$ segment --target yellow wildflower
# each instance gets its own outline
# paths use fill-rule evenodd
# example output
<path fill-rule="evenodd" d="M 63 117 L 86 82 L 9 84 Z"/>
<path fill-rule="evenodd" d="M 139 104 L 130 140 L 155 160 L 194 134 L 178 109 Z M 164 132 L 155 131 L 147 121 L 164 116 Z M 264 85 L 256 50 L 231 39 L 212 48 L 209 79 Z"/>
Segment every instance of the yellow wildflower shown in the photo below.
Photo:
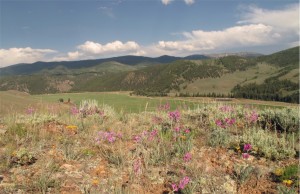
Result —
<path fill-rule="evenodd" d="M 99 184 L 99 180 L 97 179 L 93 179 L 92 181 L 92 185 L 97 186 Z"/>
<path fill-rule="evenodd" d="M 184 135 L 180 136 L 181 139 L 186 140 L 186 136 L 182 136 Z"/>
<path fill-rule="evenodd" d="M 276 176 L 281 176 L 283 174 L 284 170 L 281 168 L 277 168 L 274 173 Z"/>
<path fill-rule="evenodd" d="M 72 130 L 76 130 L 78 127 L 74 125 L 69 125 L 67 126 L 66 127 L 66 128 Z"/>
<path fill-rule="evenodd" d="M 283 180 L 283 183 L 287 185 L 287 186 L 291 186 L 293 183 L 293 181 L 291 180 Z"/>

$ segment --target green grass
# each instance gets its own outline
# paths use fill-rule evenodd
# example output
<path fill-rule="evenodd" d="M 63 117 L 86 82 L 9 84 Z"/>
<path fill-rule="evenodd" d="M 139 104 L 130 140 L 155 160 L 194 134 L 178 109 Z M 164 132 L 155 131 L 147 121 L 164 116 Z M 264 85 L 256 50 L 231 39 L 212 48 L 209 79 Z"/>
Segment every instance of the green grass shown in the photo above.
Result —
<path fill-rule="evenodd" d="M 165 98 L 158 98 L 160 97 L 153 98 L 139 97 L 133 96 L 129 96 L 128 93 L 121 93 L 91 92 L 87 92 L 85 93 L 71 93 L 53 94 L 37 95 L 33 96 L 39 101 L 43 102 L 58 102 L 58 99 L 63 98 L 65 102 L 70 98 L 72 103 L 79 105 L 82 100 L 89 99 L 93 99 L 97 100 L 99 104 L 106 104 L 112 106 L 116 111 L 133 112 L 141 112 L 146 110 L 149 111 L 155 111 L 157 107 L 161 104 L 165 104 L 165 103 L 169 102 L 173 110 L 180 106 L 186 105 L 192 109 L 197 104 L 192 102 L 177 99 Z"/>
<path fill-rule="evenodd" d="M 212 93 L 212 92 L 224 94 L 229 94 L 232 89 L 232 88 L 238 84 L 250 83 L 254 83 L 255 82 L 259 84 L 265 82 L 263 81 L 272 75 L 272 74 L 277 72 L 279 68 L 263 63 L 254 66 L 249 68 L 245 71 L 236 71 L 232 73 L 225 74 L 218 78 L 213 78 L 209 77 L 209 78 L 198 79 L 193 82 L 189 83 L 185 83 L 181 85 L 181 89 L 184 85 L 188 85 L 185 89 L 181 90 L 181 92 L 197 93 L 197 92 L 205 94 Z"/>

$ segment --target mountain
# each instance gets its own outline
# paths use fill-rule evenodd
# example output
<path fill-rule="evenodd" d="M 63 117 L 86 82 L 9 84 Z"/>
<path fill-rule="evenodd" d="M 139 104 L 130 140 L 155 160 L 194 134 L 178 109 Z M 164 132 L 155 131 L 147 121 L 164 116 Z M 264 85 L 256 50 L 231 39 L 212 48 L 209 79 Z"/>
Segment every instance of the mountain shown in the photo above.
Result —
<path fill-rule="evenodd" d="M 136 66 L 142 63 L 142 66 L 146 66 L 149 64 L 154 64 L 169 63 L 180 59 L 180 57 L 167 56 L 163 56 L 155 58 L 139 56 L 132 56 L 124 56 L 116 57 L 101 59 L 90 60 L 72 61 L 47 62 L 37 62 L 30 64 L 18 64 L 2 68 L 0 68 L 0 75 L 4 76 L 5 75 L 26 75 L 35 74 L 47 70 L 52 70 L 58 67 L 63 67 L 71 70 L 76 69 L 88 68 L 96 66 L 109 62 L 115 62 L 126 65 L 131 66 Z"/>
<path fill-rule="evenodd" d="M 182 58 L 169 56 L 163 56 L 154 58 L 127 56 L 105 59 L 101 59 L 102 63 L 96 63 L 94 59 L 76 67 L 70 68 L 69 65 L 79 64 L 79 62 L 61 62 L 66 65 L 61 65 L 54 64 L 60 62 L 51 62 L 43 64 L 49 67 L 53 64 L 52 68 L 42 69 L 40 71 L 34 70 L 35 74 L 25 75 L 3 76 L 0 79 L 0 90 L 16 90 L 25 91 L 33 94 L 63 92 L 104 91 L 133 91 L 139 95 L 166 95 L 164 94 L 187 96 L 191 95 L 198 96 L 230 96 L 257 99 L 286 101 L 289 102 L 299 102 L 299 47 L 293 48 L 269 55 L 256 57 L 245 57 L 234 55 L 205 59 L 205 56 L 199 55 L 194 55 Z M 34 64 L 27 66 L 32 68 Z"/>

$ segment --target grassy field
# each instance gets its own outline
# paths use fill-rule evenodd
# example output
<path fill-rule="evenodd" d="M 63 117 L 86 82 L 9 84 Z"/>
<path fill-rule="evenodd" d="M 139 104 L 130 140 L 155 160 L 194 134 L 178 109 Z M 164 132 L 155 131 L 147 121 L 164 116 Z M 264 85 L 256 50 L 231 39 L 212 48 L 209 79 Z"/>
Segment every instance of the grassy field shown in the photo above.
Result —
<path fill-rule="evenodd" d="M 193 109 L 204 104 L 218 103 L 213 98 L 191 97 L 186 98 L 164 97 L 148 97 L 130 96 L 128 92 L 97 92 L 75 93 L 46 94 L 40 95 L 28 95 L 30 94 L 14 91 L 6 91 L 4 92 L 0 92 L 0 114 L 15 113 L 21 112 L 27 110 L 25 109 L 32 106 L 35 107 L 45 107 L 64 106 L 63 104 L 59 104 L 58 101 L 61 97 L 66 101 L 70 98 L 71 102 L 75 104 L 75 105 L 79 105 L 82 100 L 93 99 L 97 100 L 99 104 L 106 104 L 112 106 L 115 110 L 119 112 L 136 113 L 145 111 L 155 111 L 160 104 L 170 103 L 171 109 L 174 110 L 179 107 L 184 108 L 189 107 L 187 108 Z M 291 104 L 282 102 L 262 101 L 243 99 L 234 99 L 231 101 L 225 103 L 232 104 L 245 104 L 254 106 L 262 109 L 268 107 L 277 107 L 298 106 L 295 104 Z"/>
<path fill-rule="evenodd" d="M 233 73 L 227 74 L 224 75 L 219 78 L 207 78 L 195 80 L 194 82 L 187 84 L 186 88 L 182 90 L 182 92 L 197 93 L 197 92 L 206 94 L 214 92 L 217 93 L 226 94 L 230 93 L 231 90 L 235 85 L 243 83 L 243 84 L 250 83 L 255 83 L 259 84 L 263 83 L 265 79 L 266 79 L 278 71 L 278 68 L 262 63 L 254 67 L 247 69 L 249 70 L 243 71 L 237 71 Z"/>
<path fill-rule="evenodd" d="M 176 109 L 177 107 L 184 106 L 192 107 L 196 105 L 196 102 L 192 102 L 184 100 L 175 99 L 169 98 L 158 98 L 160 97 L 152 98 L 130 96 L 128 92 L 88 92 L 86 93 L 68 93 L 58 94 L 36 95 L 34 96 L 38 101 L 43 102 L 58 102 L 58 99 L 63 98 L 66 102 L 70 97 L 71 102 L 77 105 L 79 105 L 82 100 L 93 99 L 97 100 L 99 104 L 106 104 L 112 106 L 116 111 L 133 112 L 141 112 L 146 110 L 149 111 L 155 111 L 159 105 L 164 104 L 168 102 L 170 103 L 171 109 Z"/>

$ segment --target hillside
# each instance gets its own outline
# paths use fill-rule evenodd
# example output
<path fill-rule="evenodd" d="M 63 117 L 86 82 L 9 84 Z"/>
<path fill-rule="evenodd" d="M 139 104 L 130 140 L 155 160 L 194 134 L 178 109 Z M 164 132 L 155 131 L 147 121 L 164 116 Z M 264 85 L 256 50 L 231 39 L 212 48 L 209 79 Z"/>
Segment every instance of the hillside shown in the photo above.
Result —
<path fill-rule="evenodd" d="M 135 91 L 134 93 L 140 95 L 175 95 L 190 96 L 194 95 L 201 96 L 229 96 L 268 100 L 275 100 L 291 102 L 298 102 L 297 97 L 299 93 L 299 47 L 296 47 L 269 55 L 256 57 L 228 56 L 216 58 L 204 59 L 197 55 L 186 57 L 185 60 L 178 60 L 167 63 L 168 60 L 175 59 L 169 56 L 163 56 L 155 59 L 162 63 L 157 64 L 139 61 L 138 59 L 144 59 L 144 57 L 139 58 L 133 57 L 119 57 L 118 60 L 106 62 L 96 65 L 83 68 L 68 68 L 68 65 L 64 66 L 57 66 L 51 69 L 44 69 L 32 75 L 2 76 L 0 79 L 0 90 L 16 90 L 25 91 L 34 94 L 64 92 L 101 91 Z M 270 84 L 275 84 L 279 87 L 271 87 Z M 80 67 L 79 62 L 71 62 L 76 64 Z M 254 91 L 255 95 L 248 94 Z M 273 88 L 272 90 L 266 88 Z"/>

